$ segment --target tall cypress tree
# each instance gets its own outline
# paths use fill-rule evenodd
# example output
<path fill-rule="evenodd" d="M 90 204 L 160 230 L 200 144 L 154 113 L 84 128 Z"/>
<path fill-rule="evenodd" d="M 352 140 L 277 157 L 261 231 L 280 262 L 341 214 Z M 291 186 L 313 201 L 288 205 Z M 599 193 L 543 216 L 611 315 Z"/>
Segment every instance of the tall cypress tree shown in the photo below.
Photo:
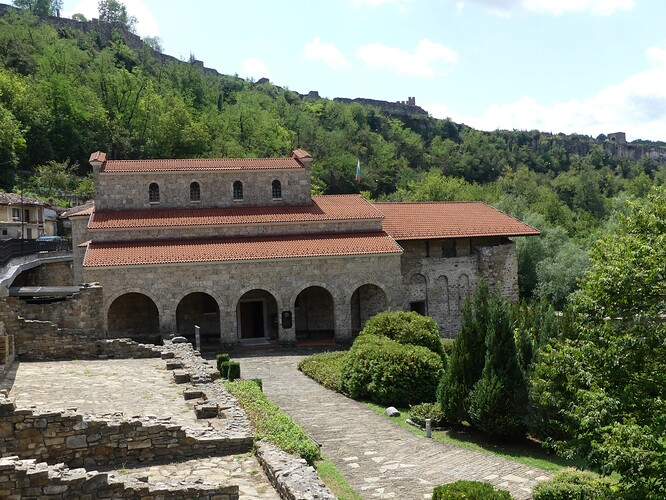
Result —
<path fill-rule="evenodd" d="M 480 377 L 484 364 L 486 347 L 485 347 L 490 295 L 487 283 L 481 282 L 478 287 L 473 300 L 467 300 L 463 308 L 461 322 L 461 330 L 454 343 L 447 367 L 438 387 L 437 397 L 447 421 L 453 424 L 458 424 L 469 420 L 467 405 L 468 395 Z"/>
<path fill-rule="evenodd" d="M 486 341 L 487 346 L 484 366 L 480 378 L 469 395 L 468 404 L 468 412 L 473 425 L 484 432 L 501 437 L 519 437 L 525 434 L 525 417 L 527 409 L 527 386 L 524 372 L 519 363 L 508 303 L 497 294 L 493 294 L 491 303 Z"/>

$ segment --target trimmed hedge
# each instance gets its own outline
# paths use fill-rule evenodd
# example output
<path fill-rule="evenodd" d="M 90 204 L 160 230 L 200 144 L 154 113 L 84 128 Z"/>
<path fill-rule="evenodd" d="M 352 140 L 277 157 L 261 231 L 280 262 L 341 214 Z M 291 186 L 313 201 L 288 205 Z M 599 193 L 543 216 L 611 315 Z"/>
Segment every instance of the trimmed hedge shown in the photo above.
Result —
<path fill-rule="evenodd" d="M 220 378 L 222 379 L 226 379 L 228 378 L 229 368 L 231 362 L 229 361 L 222 361 L 218 364 L 218 368 L 220 373 Z"/>
<path fill-rule="evenodd" d="M 226 386 L 229 391 L 238 401 L 245 411 L 253 426 L 257 439 L 265 439 L 284 451 L 297 455 L 306 460 L 311 465 L 322 458 L 319 448 L 293 419 L 281 411 L 278 406 L 273 403 L 266 397 L 257 383 L 250 380 L 227 382 Z"/>
<path fill-rule="evenodd" d="M 409 417 L 411 421 L 423 427 L 425 426 L 425 420 L 430 418 L 432 427 L 442 427 L 447 423 L 439 403 L 421 403 L 410 408 L 409 413 Z"/>
<path fill-rule="evenodd" d="M 227 353 L 221 353 L 216 356 L 216 362 L 217 368 L 221 373 L 221 363 L 226 362 L 230 361 L 230 355 Z"/>
<path fill-rule="evenodd" d="M 433 402 L 436 398 L 436 388 L 443 371 L 443 362 L 440 356 L 426 347 L 411 345 L 404 345 L 386 337 L 366 333 L 357 338 L 342 365 L 340 384 L 340 391 L 354 399 L 367 399 L 383 405 L 405 406 L 412 403 Z"/>
<path fill-rule="evenodd" d="M 511 500 L 511 496 L 509 492 L 504 490 L 495 490 L 491 484 L 482 482 L 476 481 L 461 480 L 451 483 L 442 485 L 435 487 L 433 491 L 432 500 L 456 500 L 460 499 L 471 500 Z"/>
<path fill-rule="evenodd" d="M 423 316 L 415 312 L 395 311 L 385 311 L 377 314 L 367 321 L 360 335 L 373 335 L 384 336 L 403 344 L 407 344 L 425 347 L 442 356 L 444 352 L 437 323 L 430 317 Z"/>
<path fill-rule="evenodd" d="M 335 351 L 333 352 L 326 352 L 313 355 L 303 359 L 298 365 L 299 370 L 325 387 L 335 391 L 340 392 L 340 380 L 342 365 L 348 354 L 348 351 Z"/>
<path fill-rule="evenodd" d="M 550 480 L 538 483 L 533 489 L 532 494 L 534 500 L 611 500 L 620 496 L 614 488 L 618 485 L 609 478 L 599 476 L 591 472 L 568 469 L 558 473 Z"/>
<path fill-rule="evenodd" d="M 228 365 L 228 371 L 227 376 L 228 380 L 233 381 L 240 378 L 241 372 L 241 370 L 240 363 L 235 361 L 230 361 Z"/>

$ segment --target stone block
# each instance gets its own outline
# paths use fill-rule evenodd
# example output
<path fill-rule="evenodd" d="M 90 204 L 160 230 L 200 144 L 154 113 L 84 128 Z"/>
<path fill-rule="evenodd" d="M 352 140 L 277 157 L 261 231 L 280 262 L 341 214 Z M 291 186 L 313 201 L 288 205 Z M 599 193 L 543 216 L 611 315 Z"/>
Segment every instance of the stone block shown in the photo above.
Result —
<path fill-rule="evenodd" d="M 186 383 L 190 381 L 190 374 L 187 372 L 183 370 L 175 370 L 174 372 L 173 370 L 173 375 L 174 379 L 177 384 Z"/>
<path fill-rule="evenodd" d="M 69 449 L 78 449 L 87 447 L 87 441 L 85 435 L 74 435 L 66 438 L 66 447 Z"/>

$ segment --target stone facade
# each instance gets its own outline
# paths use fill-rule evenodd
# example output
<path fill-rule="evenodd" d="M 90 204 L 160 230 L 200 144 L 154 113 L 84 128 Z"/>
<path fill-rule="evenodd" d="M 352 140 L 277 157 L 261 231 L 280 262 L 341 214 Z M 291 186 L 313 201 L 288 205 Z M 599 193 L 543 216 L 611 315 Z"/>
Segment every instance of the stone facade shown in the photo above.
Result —
<path fill-rule="evenodd" d="M 443 336 L 454 337 L 459 327 L 462 304 L 474 291 L 479 280 L 485 280 L 509 299 L 518 299 L 516 247 L 501 229 L 469 238 L 463 225 L 460 234 L 438 231 L 446 237 L 394 237 L 399 247 L 394 252 L 361 252 L 350 246 L 346 254 L 330 255 L 323 248 L 318 255 L 262 258 L 240 256 L 228 259 L 188 259 L 187 254 L 143 263 L 124 260 L 83 265 L 90 250 L 88 242 L 125 256 L 126 249 L 147 242 L 158 242 L 145 252 L 165 252 L 176 241 L 222 241 L 233 238 L 255 238 L 268 248 L 272 245 L 271 237 L 292 239 L 297 242 L 309 235 L 348 235 L 367 233 L 390 239 L 390 231 L 384 232 L 381 209 L 358 198 L 354 202 L 363 215 L 328 216 L 330 208 L 322 209 L 325 217 L 299 207 L 321 207 L 310 198 L 310 156 L 300 149 L 277 168 L 265 160 L 238 160 L 238 168 L 210 164 L 193 164 L 170 159 L 168 172 L 162 160 L 107 162 L 105 154 L 98 152 L 91 155 L 96 191 L 95 210 L 100 219 L 86 215 L 72 215 L 72 232 L 75 251 L 73 273 L 75 282 L 99 283 L 103 290 L 100 330 L 105 338 L 128 337 L 141 342 L 155 342 L 173 335 L 194 336 L 194 325 L 200 326 L 203 339 L 216 339 L 225 346 L 271 338 L 289 346 L 305 336 L 331 336 L 339 343 L 350 343 L 371 316 L 382 310 L 412 310 L 434 317 Z M 213 211 L 219 223 L 198 222 L 194 224 L 182 219 Z M 281 217 L 272 207 L 285 207 L 302 215 L 303 219 Z M 237 180 L 243 183 L 243 201 L 234 200 L 233 185 Z M 191 202 L 191 183 L 196 182 L 202 197 Z M 159 185 L 159 202 L 150 201 L 151 184 Z M 276 199 L 271 189 L 273 181 L 280 180 L 281 196 Z M 404 219 L 401 225 L 419 224 L 419 220 Z M 336 206 L 333 197 L 327 198 L 326 207 Z M 418 217 L 429 216 L 427 208 Z"/>

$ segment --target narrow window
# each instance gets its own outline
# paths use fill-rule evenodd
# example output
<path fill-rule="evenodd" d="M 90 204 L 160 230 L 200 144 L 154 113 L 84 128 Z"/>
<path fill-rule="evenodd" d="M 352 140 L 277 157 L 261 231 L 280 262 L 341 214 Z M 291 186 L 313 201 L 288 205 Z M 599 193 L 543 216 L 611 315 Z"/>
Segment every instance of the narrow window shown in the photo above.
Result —
<path fill-rule="evenodd" d="M 200 201 L 201 197 L 200 186 L 198 182 L 192 182 L 190 185 L 190 201 Z"/>
<path fill-rule="evenodd" d="M 12 208 L 12 216 L 13 220 L 20 220 L 21 214 L 20 209 L 18 208 Z"/>
<path fill-rule="evenodd" d="M 272 183 L 272 198 L 275 199 L 281 199 L 282 197 L 281 186 L 281 182 L 278 180 L 274 180 Z"/>
<path fill-rule="evenodd" d="M 233 184 L 233 199 L 236 200 L 242 200 L 243 198 L 243 186 L 242 182 L 236 180 Z"/>
<path fill-rule="evenodd" d="M 149 202 L 152 203 L 158 203 L 160 200 L 159 185 L 156 183 L 151 183 L 149 186 Z"/>

